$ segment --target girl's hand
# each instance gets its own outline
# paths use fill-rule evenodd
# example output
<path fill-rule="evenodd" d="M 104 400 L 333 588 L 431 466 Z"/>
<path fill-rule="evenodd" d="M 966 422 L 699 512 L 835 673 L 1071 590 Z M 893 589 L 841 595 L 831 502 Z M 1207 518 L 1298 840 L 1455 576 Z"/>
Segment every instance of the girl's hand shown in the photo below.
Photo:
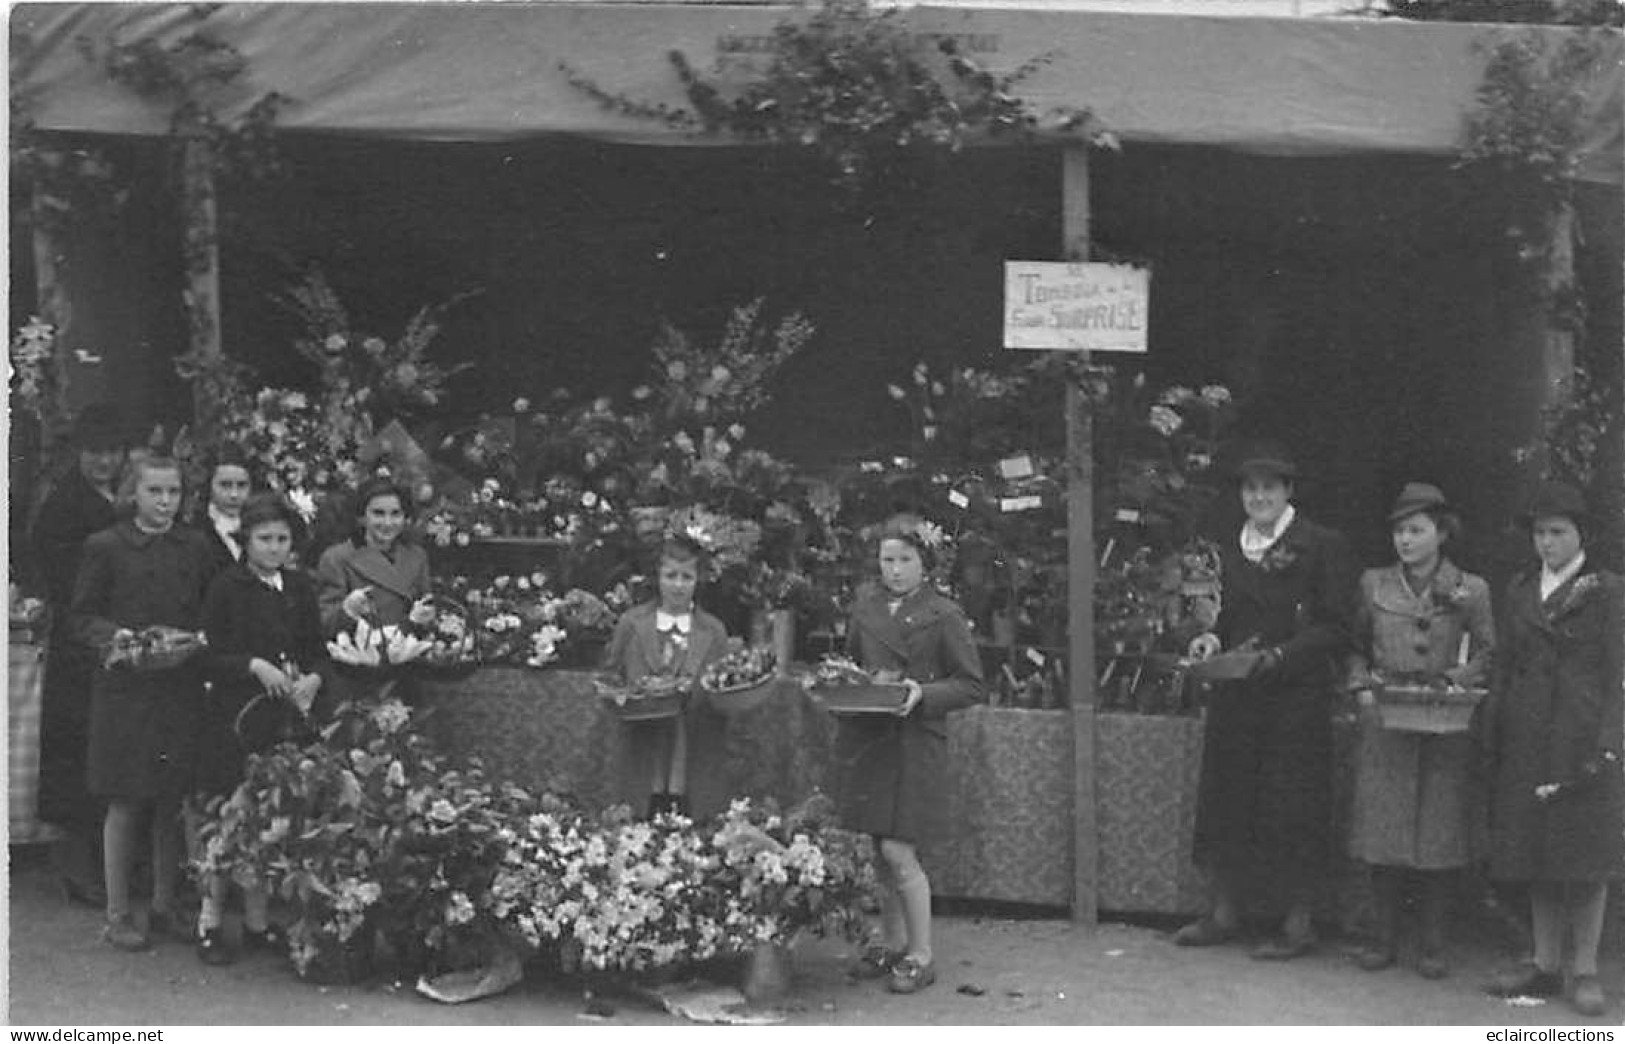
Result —
<path fill-rule="evenodd" d="M 1374 690 L 1366 687 L 1355 692 L 1358 711 L 1358 721 L 1362 727 L 1370 729 L 1381 729 L 1381 719 Z"/>
<path fill-rule="evenodd" d="M 288 696 L 299 709 L 302 714 L 308 715 L 313 705 L 314 699 L 321 686 L 321 677 L 313 672 L 301 676 L 292 685 L 289 691 Z"/>
<path fill-rule="evenodd" d="M 256 658 L 252 660 L 249 666 L 250 671 L 268 693 L 279 696 L 287 696 L 292 684 L 285 673 L 265 660 Z"/>
<path fill-rule="evenodd" d="M 341 604 L 342 610 L 353 619 L 359 620 L 370 618 L 373 614 L 373 607 L 369 586 L 355 589 L 347 594 Z"/>
<path fill-rule="evenodd" d="M 912 679 L 904 679 L 903 684 L 908 688 L 908 694 L 904 702 L 895 713 L 899 717 L 907 717 L 923 699 L 923 690 L 918 682 Z"/>

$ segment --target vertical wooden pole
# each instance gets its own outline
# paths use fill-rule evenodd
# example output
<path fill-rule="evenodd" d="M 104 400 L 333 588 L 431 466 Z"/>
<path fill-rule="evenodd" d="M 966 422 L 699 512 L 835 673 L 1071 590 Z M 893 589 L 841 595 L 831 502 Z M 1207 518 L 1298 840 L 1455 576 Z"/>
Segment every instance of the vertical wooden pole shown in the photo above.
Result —
<path fill-rule="evenodd" d="M 1096 696 L 1093 603 L 1095 580 L 1092 419 L 1090 408 L 1076 380 L 1066 386 L 1066 417 L 1068 472 L 1068 658 L 1074 746 L 1074 877 L 1072 913 L 1073 920 L 1091 925 L 1098 921 L 1098 832 L 1095 778 Z M 1087 260 L 1089 255 L 1090 212 L 1087 146 L 1080 143 L 1064 148 L 1062 187 L 1063 249 L 1066 260 Z"/>
<path fill-rule="evenodd" d="M 184 141 L 182 203 L 186 283 L 183 293 L 188 320 L 190 353 L 195 364 L 204 370 L 205 376 L 193 382 L 194 400 L 194 432 L 200 441 L 206 441 L 212 433 L 218 408 L 215 385 L 208 377 L 209 363 L 219 360 L 223 353 L 220 328 L 218 226 L 213 147 L 207 139 L 195 135 Z"/>

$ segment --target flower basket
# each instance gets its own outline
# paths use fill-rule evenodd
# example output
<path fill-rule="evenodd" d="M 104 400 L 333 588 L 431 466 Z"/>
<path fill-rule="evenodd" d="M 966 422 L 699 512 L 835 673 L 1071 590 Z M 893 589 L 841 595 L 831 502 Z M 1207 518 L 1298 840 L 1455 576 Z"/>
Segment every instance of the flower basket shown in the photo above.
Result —
<path fill-rule="evenodd" d="M 766 646 L 753 646 L 737 650 L 711 664 L 700 677 L 699 686 L 709 705 L 720 713 L 727 715 L 741 714 L 761 705 L 771 692 L 778 662 L 774 649 Z"/>
<path fill-rule="evenodd" d="M 901 683 L 875 682 L 867 684 L 815 687 L 812 691 L 816 699 L 829 713 L 837 715 L 894 714 L 907 702 L 909 687 Z"/>
<path fill-rule="evenodd" d="M 1237 650 L 1218 654 L 1203 660 L 1185 661 L 1184 666 L 1191 676 L 1204 681 L 1232 681 L 1245 679 L 1253 673 L 1263 656 L 1262 652 Z"/>
<path fill-rule="evenodd" d="M 1422 685 L 1390 684 L 1377 689 L 1378 707 L 1382 728 L 1395 731 L 1435 734 L 1455 734 L 1465 732 L 1469 727 L 1474 710 L 1486 694 L 1484 689 L 1445 688 Z"/>
<path fill-rule="evenodd" d="M 666 678 L 651 678 L 631 688 L 615 680 L 595 679 L 594 685 L 599 697 L 612 712 L 623 721 L 634 722 L 675 718 L 682 713 L 687 689 L 686 679 Z"/>

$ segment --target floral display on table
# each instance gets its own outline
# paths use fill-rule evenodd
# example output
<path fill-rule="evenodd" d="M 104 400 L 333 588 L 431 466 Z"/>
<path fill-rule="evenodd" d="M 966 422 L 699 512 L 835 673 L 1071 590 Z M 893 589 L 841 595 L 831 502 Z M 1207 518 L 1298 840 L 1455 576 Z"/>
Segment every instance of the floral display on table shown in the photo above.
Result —
<path fill-rule="evenodd" d="M 537 571 L 526 575 L 500 574 L 484 585 L 476 585 L 466 577 L 455 577 L 446 584 L 447 596 L 467 606 L 469 630 L 478 660 L 487 665 L 538 667 L 595 665 L 619 615 L 605 599 L 577 587 L 555 595 L 546 572 Z"/>

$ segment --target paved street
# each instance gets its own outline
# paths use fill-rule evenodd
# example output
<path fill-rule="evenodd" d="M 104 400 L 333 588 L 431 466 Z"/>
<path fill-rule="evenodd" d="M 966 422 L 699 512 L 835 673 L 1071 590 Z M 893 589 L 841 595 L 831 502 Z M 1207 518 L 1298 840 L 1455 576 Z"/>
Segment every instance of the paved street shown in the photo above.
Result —
<path fill-rule="evenodd" d="M 1356 969 L 1342 945 L 1327 944 L 1313 957 L 1286 965 L 1256 963 L 1242 950 L 1194 951 L 1175 948 L 1158 928 L 1108 923 L 1091 932 L 1062 921 L 960 916 L 938 919 L 940 982 L 922 995 L 895 998 L 873 984 L 851 982 L 844 976 L 842 943 L 807 939 L 795 951 L 795 991 L 784 1014 L 790 1024 L 1031 1024 L 1385 1024 L 1586 1025 L 1563 1003 L 1517 1008 L 1479 993 L 1478 986 L 1495 961 L 1484 947 L 1466 948 L 1451 979 L 1428 983 L 1404 968 L 1370 975 Z M 99 913 L 61 904 L 35 852 L 15 849 L 10 910 L 10 1018 L 12 1025 L 177 1024 L 584 1024 L 579 989 L 533 976 L 509 994 L 464 1006 L 440 1006 L 388 981 L 355 987 L 320 988 L 298 982 L 287 967 L 264 957 L 222 969 L 204 967 L 187 947 L 167 943 L 141 955 L 116 954 L 98 940 Z M 679 1020 L 634 997 L 612 998 L 609 1023 L 627 1025 L 677 1024 Z M 1604 964 L 1615 1005 L 1593 1025 L 1620 1024 L 1621 959 L 1612 954 Z"/>

